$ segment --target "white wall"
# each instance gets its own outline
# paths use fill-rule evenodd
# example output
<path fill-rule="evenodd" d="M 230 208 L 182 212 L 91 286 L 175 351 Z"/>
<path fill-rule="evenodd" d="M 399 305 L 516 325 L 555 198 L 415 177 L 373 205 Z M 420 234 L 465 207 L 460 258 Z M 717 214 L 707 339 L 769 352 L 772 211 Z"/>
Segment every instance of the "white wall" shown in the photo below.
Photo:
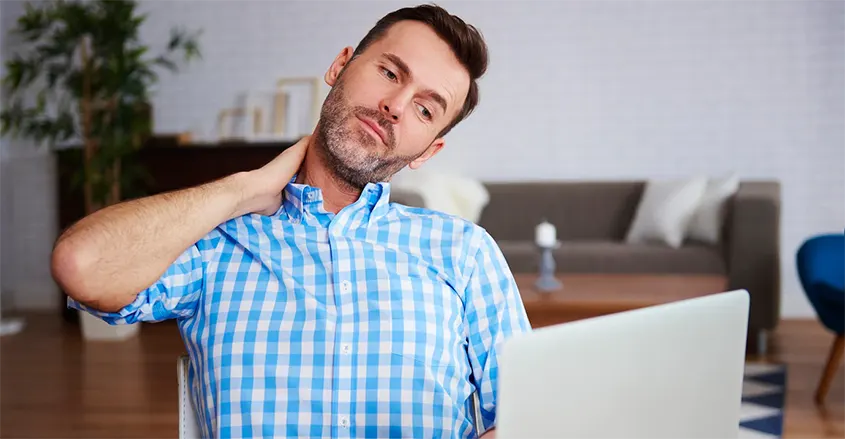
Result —
<path fill-rule="evenodd" d="M 716 175 L 736 170 L 745 178 L 777 178 L 784 183 L 783 222 L 784 316 L 811 316 L 811 311 L 796 281 L 793 264 L 795 249 L 808 234 L 845 228 L 845 111 L 843 107 L 843 40 L 845 36 L 842 2 L 637 2 L 465 1 L 440 3 L 480 27 L 490 43 L 492 64 L 482 84 L 482 103 L 477 112 L 451 135 L 445 151 L 428 165 L 432 168 L 454 170 L 488 180 L 668 177 L 700 173 Z M 321 75 L 341 47 L 355 44 L 378 16 L 406 2 L 210 2 L 200 11 L 190 2 L 148 2 L 144 7 L 161 20 L 146 29 L 151 41 L 173 24 L 205 28 L 203 63 L 163 83 L 156 104 L 156 126 L 160 131 L 199 130 L 212 134 L 217 110 L 233 104 L 237 94 L 251 87 L 270 87 L 279 76 Z"/>
<path fill-rule="evenodd" d="M 550 179 L 614 179 L 682 176 L 697 173 L 717 175 L 736 170 L 743 178 L 775 178 L 783 182 L 783 316 L 813 316 L 797 282 L 793 264 L 795 249 L 806 235 L 845 228 L 845 85 L 842 78 L 845 67 L 845 6 L 840 2 L 599 1 L 443 1 L 439 3 L 481 28 L 492 50 L 490 71 L 482 82 L 482 98 L 479 110 L 449 136 L 446 150 L 428 164 L 428 168 L 456 171 L 487 180 Z M 203 28 L 203 60 L 176 77 L 164 75 L 155 102 L 155 123 L 157 132 L 196 131 L 201 135 L 213 134 L 218 110 L 234 104 L 239 93 L 252 88 L 269 89 L 280 76 L 322 75 L 341 47 L 354 45 L 379 16 L 407 2 L 275 1 L 147 1 L 142 8 L 152 16 L 143 33 L 148 42 L 164 44 L 172 24 Z"/>
<path fill-rule="evenodd" d="M 4 312 L 28 309 L 59 309 L 59 292 L 50 275 L 49 258 L 53 243 L 57 234 L 56 189 L 56 171 L 54 161 L 45 148 L 37 148 L 29 141 L 18 139 L 3 139 L 0 145 L 0 235 L 2 246 L 0 253 L 0 291 Z M 2 1 L 0 5 L 0 28 L 2 32 L 2 61 L 7 60 L 21 42 L 17 39 L 6 34 L 24 10 L 24 1 Z"/>

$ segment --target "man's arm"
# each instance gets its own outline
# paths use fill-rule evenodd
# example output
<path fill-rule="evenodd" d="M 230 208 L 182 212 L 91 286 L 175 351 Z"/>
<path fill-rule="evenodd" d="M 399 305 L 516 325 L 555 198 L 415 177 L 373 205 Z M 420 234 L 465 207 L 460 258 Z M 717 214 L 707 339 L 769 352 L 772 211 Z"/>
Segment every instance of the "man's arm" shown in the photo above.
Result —
<path fill-rule="evenodd" d="M 56 281 L 72 299 L 99 311 L 114 312 L 132 303 L 138 293 L 153 284 L 183 252 L 220 224 L 230 219 L 252 212 L 268 214 L 277 210 L 281 202 L 281 191 L 299 167 L 309 140 L 307 136 L 263 167 L 252 171 L 239 173 L 199 186 L 124 202 L 100 210 L 80 220 L 62 234 L 57 241 L 52 254 L 51 269 Z"/>
<path fill-rule="evenodd" d="M 487 232 L 481 230 L 478 247 L 470 261 L 469 280 L 465 288 L 466 318 L 468 329 L 468 353 L 474 382 L 478 393 L 481 422 L 485 431 L 482 435 L 485 439 L 495 437 L 496 411 L 498 405 L 497 384 L 499 361 L 499 348 L 505 340 L 518 333 L 530 331 L 531 327 L 518 290 L 516 283 L 502 252 L 494 240 Z"/>

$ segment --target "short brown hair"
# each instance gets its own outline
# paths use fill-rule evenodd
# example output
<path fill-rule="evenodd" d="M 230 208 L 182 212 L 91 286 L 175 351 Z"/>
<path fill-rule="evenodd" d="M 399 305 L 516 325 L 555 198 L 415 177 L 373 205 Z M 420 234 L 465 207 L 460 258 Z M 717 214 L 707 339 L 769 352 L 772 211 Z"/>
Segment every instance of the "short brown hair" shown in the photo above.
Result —
<path fill-rule="evenodd" d="M 448 44 L 459 61 L 468 72 L 470 77 L 470 85 L 466 99 L 461 110 L 451 122 L 437 135 L 441 138 L 472 112 L 479 102 L 479 94 L 477 80 L 486 72 L 488 64 L 488 50 L 485 42 L 480 32 L 473 26 L 468 24 L 460 18 L 449 13 L 444 9 L 436 5 L 427 4 L 413 7 L 405 7 L 389 13 L 380 19 L 358 44 L 353 55 L 353 59 L 362 53 L 375 41 L 382 37 L 391 26 L 399 21 L 408 20 L 418 21 L 428 25 Z"/>

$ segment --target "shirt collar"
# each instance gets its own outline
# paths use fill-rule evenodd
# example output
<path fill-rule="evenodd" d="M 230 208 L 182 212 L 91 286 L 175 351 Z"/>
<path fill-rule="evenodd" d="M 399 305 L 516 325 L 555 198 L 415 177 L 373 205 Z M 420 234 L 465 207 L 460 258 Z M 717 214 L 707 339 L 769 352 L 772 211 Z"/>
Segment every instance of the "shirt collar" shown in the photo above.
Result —
<path fill-rule="evenodd" d="M 283 202 L 277 214 L 285 214 L 294 222 L 302 222 L 327 225 L 335 215 L 327 211 L 323 208 L 323 194 L 320 188 L 296 182 L 297 175 L 294 175 L 283 191 Z M 391 185 L 387 182 L 370 183 L 366 185 L 356 201 L 342 210 L 342 212 L 349 210 L 362 221 L 367 222 L 371 219 L 385 214 L 389 207 Z"/>

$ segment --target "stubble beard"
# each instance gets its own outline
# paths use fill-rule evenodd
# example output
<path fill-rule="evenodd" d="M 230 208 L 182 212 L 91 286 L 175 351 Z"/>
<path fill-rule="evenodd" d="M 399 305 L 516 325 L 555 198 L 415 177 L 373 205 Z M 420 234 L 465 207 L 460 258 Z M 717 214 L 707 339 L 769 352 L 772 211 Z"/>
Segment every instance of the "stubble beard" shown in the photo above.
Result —
<path fill-rule="evenodd" d="M 319 125 L 315 134 L 315 144 L 321 151 L 328 169 L 342 183 L 352 189 L 360 191 L 369 183 L 388 181 L 392 176 L 421 155 L 422 153 L 411 156 L 393 154 L 396 145 L 392 124 L 378 111 L 365 107 L 358 106 L 352 107 L 346 103 L 343 79 L 339 78 L 337 83 L 330 91 L 321 110 Z M 384 130 L 386 147 L 368 133 L 354 125 L 359 122 L 353 120 L 355 115 L 372 119 Z"/>

